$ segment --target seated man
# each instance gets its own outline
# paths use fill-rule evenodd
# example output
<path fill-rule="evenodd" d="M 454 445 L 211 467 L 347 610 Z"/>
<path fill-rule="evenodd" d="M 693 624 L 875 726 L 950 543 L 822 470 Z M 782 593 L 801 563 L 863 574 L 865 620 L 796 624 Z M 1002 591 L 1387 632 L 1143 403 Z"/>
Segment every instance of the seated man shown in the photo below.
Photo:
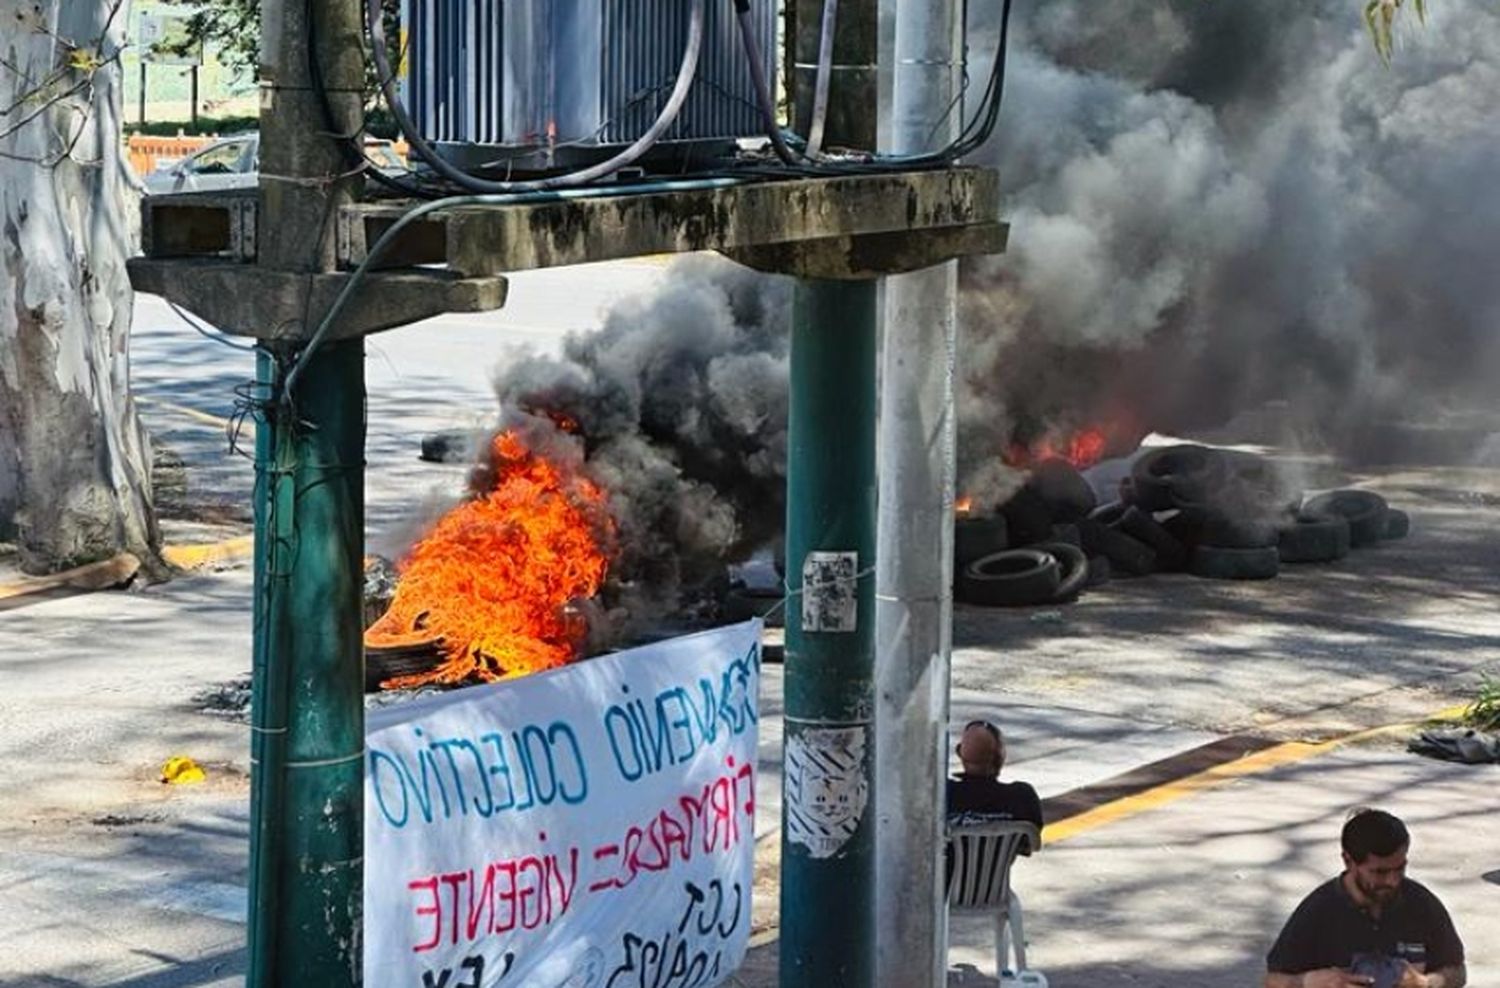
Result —
<path fill-rule="evenodd" d="M 1467 982 L 1464 949 L 1446 909 L 1428 889 L 1405 877 L 1410 836 L 1401 820 L 1381 810 L 1363 809 L 1352 814 L 1342 830 L 1343 873 L 1309 893 L 1289 919 L 1268 956 L 1264 988 L 1344 988 L 1349 985 L 1379 988 L 1461 988 Z"/>
<path fill-rule="evenodd" d="M 973 814 L 1034 823 L 1040 829 L 1043 824 L 1041 804 L 1037 792 L 1030 784 L 1023 782 L 1001 783 L 998 778 L 1004 764 L 1006 751 L 1002 734 L 998 727 L 987 721 L 975 720 L 965 726 L 956 750 L 963 767 L 962 773 L 947 782 L 947 814 L 950 818 L 962 814 Z"/>

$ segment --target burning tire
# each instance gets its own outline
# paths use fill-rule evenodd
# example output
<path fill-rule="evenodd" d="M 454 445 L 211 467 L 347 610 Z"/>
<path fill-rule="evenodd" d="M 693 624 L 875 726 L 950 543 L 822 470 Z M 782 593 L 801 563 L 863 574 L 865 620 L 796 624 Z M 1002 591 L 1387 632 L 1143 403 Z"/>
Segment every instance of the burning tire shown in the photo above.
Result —
<path fill-rule="evenodd" d="M 1274 578 L 1278 575 L 1280 558 L 1276 547 L 1246 548 L 1229 548 L 1205 545 L 1199 545 L 1193 552 L 1189 569 L 1195 575 L 1206 578 L 1226 580 L 1261 580 Z"/>
<path fill-rule="evenodd" d="M 1350 543 L 1353 548 L 1368 546 L 1376 543 L 1386 536 L 1389 507 L 1384 498 L 1374 492 L 1349 489 L 1330 492 L 1313 498 L 1303 507 L 1306 513 L 1315 515 L 1332 513 L 1343 517 L 1348 521 L 1350 529 Z"/>
<path fill-rule="evenodd" d="M 1390 540 L 1406 538 L 1410 531 L 1410 516 L 1404 511 L 1397 509 L 1389 509 L 1386 518 L 1386 527 L 1382 538 Z"/>
<path fill-rule="evenodd" d="M 1057 562 L 1059 569 L 1059 584 L 1052 598 L 1055 603 L 1074 600 L 1086 585 L 1089 574 L 1089 562 L 1082 549 L 1077 546 L 1064 542 L 1050 542 L 1041 544 L 1036 548 L 1051 555 Z"/>
<path fill-rule="evenodd" d="M 1073 465 L 1065 460 L 1053 458 L 1041 461 L 1033 469 L 1026 486 L 1035 492 L 1047 506 L 1052 520 L 1056 522 L 1072 522 L 1087 516 L 1097 505 L 1097 497 L 1091 485 Z"/>
<path fill-rule="evenodd" d="M 1148 575 L 1157 569 L 1156 553 L 1152 548 L 1119 530 L 1101 523 L 1095 519 L 1086 519 L 1079 523 L 1084 550 L 1090 555 L 1102 555 L 1109 559 L 1112 572 L 1117 574 Z"/>
<path fill-rule="evenodd" d="M 1024 606 L 1048 603 L 1056 597 L 1061 581 L 1061 569 L 1057 559 L 1051 553 L 1037 549 L 1017 549 L 992 554 L 970 563 L 961 573 L 958 584 L 958 598 L 966 603 L 988 606 Z"/>
<path fill-rule="evenodd" d="M 1147 511 L 1168 510 L 1185 503 L 1196 504 L 1205 503 L 1211 493 L 1222 485 L 1227 470 L 1223 456 L 1218 451 L 1192 443 L 1154 449 L 1137 458 L 1132 468 L 1131 476 L 1134 504 Z"/>
<path fill-rule="evenodd" d="M 1186 567 L 1188 560 L 1188 549 L 1152 516 L 1131 505 L 1123 512 L 1114 527 L 1149 547 L 1155 552 L 1157 568 L 1166 571 L 1179 571 Z"/>
<path fill-rule="evenodd" d="M 971 563 L 980 558 L 1007 550 L 1010 546 L 1007 525 L 1004 516 L 993 516 L 956 519 L 954 527 L 954 573 L 959 574 Z"/>
<path fill-rule="evenodd" d="M 1305 563 L 1330 562 L 1345 557 L 1350 549 L 1350 528 L 1347 520 L 1339 515 L 1317 515 L 1301 513 L 1291 523 L 1281 526 L 1278 535 L 1278 549 L 1281 561 L 1285 563 Z"/>

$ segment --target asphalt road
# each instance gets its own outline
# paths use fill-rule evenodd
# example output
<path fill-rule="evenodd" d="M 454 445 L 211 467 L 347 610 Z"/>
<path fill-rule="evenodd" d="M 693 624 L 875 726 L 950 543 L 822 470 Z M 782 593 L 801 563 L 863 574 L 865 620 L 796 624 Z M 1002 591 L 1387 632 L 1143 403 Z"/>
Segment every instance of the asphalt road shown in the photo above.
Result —
<path fill-rule="evenodd" d="M 953 720 L 991 715 L 1008 730 L 1013 774 L 1056 796 L 1228 736 L 1313 739 L 1424 716 L 1462 699 L 1483 671 L 1499 672 L 1500 480 L 1488 469 L 1391 468 L 1359 475 L 1316 464 L 1319 483 L 1368 483 L 1413 514 L 1411 538 L 1263 584 L 1229 585 L 1174 576 L 1115 582 L 1068 607 L 1018 611 L 956 610 Z M 202 712 L 201 694 L 249 671 L 249 572 L 236 566 L 145 590 L 0 605 L 0 888 L 0 987 L 236 985 L 243 969 L 247 738 L 243 725 Z M 1498 770 L 1428 763 L 1381 742 L 1329 751 L 1172 801 L 1150 804 L 1058 842 L 1018 870 L 1035 964 L 1059 987 L 1110 984 L 1210 987 L 1254 982 L 1265 945 L 1300 894 L 1337 868 L 1336 830 L 1349 806 L 1378 802 L 1407 815 L 1417 836 L 1412 872 L 1447 898 L 1471 947 L 1475 985 L 1500 978 Z M 662 278 L 660 265 L 642 263 L 518 279 L 503 317 L 442 320 L 378 337 L 370 346 L 369 543 L 377 549 L 399 546 L 427 516 L 460 493 L 464 469 L 418 462 L 417 443 L 427 430 L 482 425 L 494 409 L 487 381 L 511 343 L 554 348 L 563 332 L 593 325 L 603 305 Z M 189 464 L 190 504 L 220 507 L 212 534 L 240 530 L 246 513 L 250 466 L 226 445 L 222 421 L 234 417 L 234 387 L 250 375 L 249 358 L 190 333 L 155 299 L 140 300 L 133 369 L 152 430 Z M 765 850 L 774 846 L 779 808 L 779 668 L 766 675 L 758 832 Z M 990 984 L 989 929 L 956 923 L 951 957 L 955 984 Z M 185 752 L 209 766 L 209 784 L 179 789 L 156 781 L 161 761 Z M 753 957 L 742 983 L 768 985 L 774 943 Z M 774 886 L 757 909 L 763 923 L 774 921 Z M 210 530 L 178 525 L 174 532 L 197 537 Z"/>

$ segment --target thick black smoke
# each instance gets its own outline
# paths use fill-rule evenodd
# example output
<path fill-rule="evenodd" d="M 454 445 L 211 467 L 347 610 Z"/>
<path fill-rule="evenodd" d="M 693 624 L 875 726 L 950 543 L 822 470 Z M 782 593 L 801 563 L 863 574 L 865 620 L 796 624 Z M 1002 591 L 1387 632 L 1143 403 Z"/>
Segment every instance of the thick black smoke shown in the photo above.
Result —
<path fill-rule="evenodd" d="M 1494 381 L 1500 368 L 1500 195 L 1494 187 L 1500 172 L 1500 7 L 1449 0 L 1432 2 L 1426 27 L 1407 26 L 1390 67 L 1382 63 L 1363 27 L 1359 0 L 1320 0 L 1276 5 L 1174 0 L 1051 0 L 1019 6 L 1001 125 L 984 156 L 1000 170 L 1012 235 L 1009 254 L 964 264 L 961 296 L 960 485 L 982 498 L 1016 482 L 998 463 L 1009 446 L 1103 422 L 1131 441 L 1148 430 L 1185 432 L 1223 423 L 1237 412 L 1276 402 L 1285 406 L 1283 442 L 1356 454 L 1380 439 L 1379 423 L 1495 410 Z M 619 595 L 671 609 L 682 585 L 710 577 L 711 561 L 742 554 L 780 530 L 785 445 L 787 284 L 702 258 L 677 265 L 659 295 L 618 308 L 599 332 L 570 340 L 562 361 L 532 360 L 510 366 L 498 386 L 504 405 L 565 413 L 580 422 L 593 468 L 615 496 L 626 540 Z"/>
<path fill-rule="evenodd" d="M 1078 0 L 1027 6 L 998 135 L 990 151 L 1009 192 L 1006 211 L 1014 226 L 1009 255 L 966 265 L 962 421 L 964 466 L 975 472 L 1002 437 L 1102 421 L 1140 430 L 1194 430 L 1271 401 L 1287 402 L 1284 442 L 1360 455 L 1382 439 L 1385 424 L 1496 408 L 1491 384 L 1500 365 L 1500 283 L 1496 279 L 1500 134 L 1493 102 L 1500 82 L 1500 11 L 1490 5 L 1436 3 L 1426 27 L 1411 25 L 1389 68 L 1376 55 L 1359 19 L 1359 4 L 1336 0 L 1277 6 L 1133 0 L 1104 5 Z"/>
<path fill-rule="evenodd" d="M 760 276 L 716 259 L 695 257 L 676 263 L 662 290 L 617 306 L 597 332 L 569 336 L 560 359 L 533 356 L 510 362 L 496 383 L 503 409 L 573 422 L 584 443 L 590 473 L 609 494 L 611 510 L 619 523 L 619 552 L 605 597 L 624 633 L 682 608 L 723 577 L 723 561 L 744 558 L 781 532 L 786 449 L 788 281 Z"/>

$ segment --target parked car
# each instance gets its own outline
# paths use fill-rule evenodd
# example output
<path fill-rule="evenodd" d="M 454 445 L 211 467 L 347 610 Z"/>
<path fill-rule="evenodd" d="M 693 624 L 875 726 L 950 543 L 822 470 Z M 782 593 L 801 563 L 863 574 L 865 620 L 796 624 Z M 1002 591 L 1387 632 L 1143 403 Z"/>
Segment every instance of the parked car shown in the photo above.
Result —
<path fill-rule="evenodd" d="M 259 134 L 251 132 L 222 138 L 184 158 L 161 165 L 143 179 L 147 195 L 184 192 L 217 191 L 255 187 L 259 181 Z M 384 173 L 396 176 L 407 171 L 405 162 L 390 142 L 370 139 L 365 142 L 365 153 Z"/>

